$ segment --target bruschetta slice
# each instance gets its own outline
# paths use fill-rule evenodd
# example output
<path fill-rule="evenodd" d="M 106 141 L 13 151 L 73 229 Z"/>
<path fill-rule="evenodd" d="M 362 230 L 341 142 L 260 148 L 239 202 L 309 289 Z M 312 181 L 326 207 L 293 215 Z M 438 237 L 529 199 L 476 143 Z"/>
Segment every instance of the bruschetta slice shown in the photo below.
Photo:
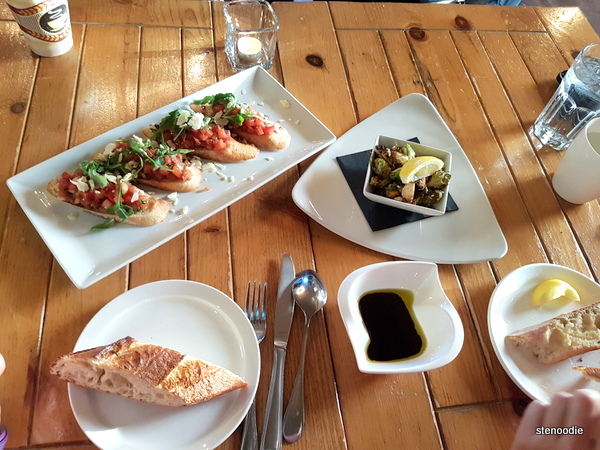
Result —
<path fill-rule="evenodd" d="M 95 231 L 111 227 L 117 222 L 126 222 L 140 226 L 150 226 L 158 224 L 164 221 L 172 204 L 164 200 L 153 197 L 141 189 L 131 184 L 131 174 L 124 177 L 110 173 L 99 173 L 97 162 L 84 162 L 72 173 L 64 172 L 61 176 L 50 181 L 47 186 L 48 192 L 55 197 L 69 204 L 80 207 L 86 212 L 106 218 L 105 222 L 91 229 Z"/>
<path fill-rule="evenodd" d="M 159 124 L 151 126 L 144 131 L 144 135 L 156 142 L 171 148 L 192 150 L 192 154 L 204 159 L 208 159 L 221 162 L 238 162 L 255 158 L 259 155 L 259 149 L 253 145 L 240 142 L 233 138 L 230 131 L 217 124 L 213 119 L 186 109 L 178 108 L 165 117 Z"/>
<path fill-rule="evenodd" d="M 233 93 L 222 93 L 196 100 L 190 104 L 190 108 L 195 112 L 214 119 L 219 124 L 231 131 L 233 135 L 250 143 L 262 150 L 283 150 L 289 146 L 291 139 L 289 132 L 281 125 L 270 120 L 260 112 L 255 111 L 252 106 L 237 101 Z"/>
<path fill-rule="evenodd" d="M 150 186 L 160 189 L 175 192 L 190 192 L 199 188 L 202 182 L 202 174 L 200 169 L 184 159 L 185 154 L 192 150 L 178 149 L 173 149 L 159 143 L 154 148 L 150 139 L 143 139 L 135 135 L 130 139 L 121 139 L 109 144 L 102 150 L 93 155 L 93 160 L 102 163 L 108 171 L 124 176 L 131 173 L 136 183 Z"/>

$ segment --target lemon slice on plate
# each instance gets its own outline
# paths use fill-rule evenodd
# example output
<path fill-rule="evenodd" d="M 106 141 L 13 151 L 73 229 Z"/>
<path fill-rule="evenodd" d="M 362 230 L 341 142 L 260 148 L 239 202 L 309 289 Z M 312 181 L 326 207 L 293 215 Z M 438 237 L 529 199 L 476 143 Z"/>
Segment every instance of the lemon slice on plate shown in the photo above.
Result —
<path fill-rule="evenodd" d="M 438 158 L 430 156 L 421 156 L 410 159 L 404 164 L 400 170 L 400 180 L 405 184 L 418 181 L 419 179 L 430 176 L 444 166 L 444 162 Z"/>
<path fill-rule="evenodd" d="M 579 302 L 580 298 L 578 292 L 569 284 L 564 281 L 557 279 L 550 279 L 539 284 L 534 290 L 532 298 L 532 304 L 535 306 L 542 306 L 557 302 L 559 300 L 566 302 Z"/>

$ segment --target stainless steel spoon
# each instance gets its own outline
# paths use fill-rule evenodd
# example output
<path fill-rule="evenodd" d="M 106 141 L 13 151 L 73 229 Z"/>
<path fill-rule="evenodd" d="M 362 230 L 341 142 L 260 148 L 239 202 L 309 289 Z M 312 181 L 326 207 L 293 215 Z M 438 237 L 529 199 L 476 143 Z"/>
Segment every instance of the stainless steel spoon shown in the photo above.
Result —
<path fill-rule="evenodd" d="M 293 390 L 283 420 L 283 436 L 287 442 L 296 442 L 302 434 L 304 421 L 304 396 L 303 392 L 304 376 L 304 364 L 309 325 L 312 316 L 323 308 L 327 299 L 327 292 L 321 280 L 315 272 L 311 270 L 306 270 L 298 274 L 292 285 L 292 292 L 295 302 L 304 311 L 305 319 L 301 355 Z"/>

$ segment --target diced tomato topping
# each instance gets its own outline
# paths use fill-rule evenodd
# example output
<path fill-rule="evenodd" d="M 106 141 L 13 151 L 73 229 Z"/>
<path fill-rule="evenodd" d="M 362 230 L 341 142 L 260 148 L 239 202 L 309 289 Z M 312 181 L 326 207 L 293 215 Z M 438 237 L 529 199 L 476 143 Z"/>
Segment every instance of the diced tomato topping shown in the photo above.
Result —
<path fill-rule="evenodd" d="M 206 127 L 195 130 L 191 129 L 185 134 L 181 136 L 177 139 L 177 148 L 187 148 L 191 149 L 200 147 L 218 151 L 226 149 L 231 138 L 230 132 L 215 124 L 211 124 Z"/>
<path fill-rule="evenodd" d="M 242 130 L 248 133 L 258 135 L 265 135 L 269 136 L 275 132 L 275 125 L 267 121 L 258 116 L 249 119 L 245 120 L 241 126 Z"/>
<path fill-rule="evenodd" d="M 185 167 L 182 154 L 178 154 L 171 156 L 165 156 L 163 167 L 157 168 L 149 161 L 144 161 L 142 172 L 146 177 L 158 181 L 168 180 L 173 181 L 178 181 L 184 178 L 183 168 Z M 133 153 L 128 153 L 124 158 L 125 163 L 126 162 L 140 159 L 140 155 Z M 146 154 L 152 158 L 154 158 L 157 150 L 151 149 L 147 149 Z M 129 149 L 128 147 L 122 149 L 125 151 Z"/>
<path fill-rule="evenodd" d="M 59 189 L 61 197 L 72 203 L 94 211 L 105 212 L 117 202 L 118 195 L 117 184 L 111 182 L 104 188 L 89 189 L 85 191 L 79 190 L 75 184 L 70 181 L 84 176 L 81 169 L 77 169 L 73 174 L 63 173 L 59 182 Z M 135 212 L 144 211 L 147 207 L 147 201 L 149 196 L 144 192 L 127 182 L 121 182 L 121 203 L 132 207 Z M 134 195 L 137 195 L 137 199 L 133 200 Z"/>

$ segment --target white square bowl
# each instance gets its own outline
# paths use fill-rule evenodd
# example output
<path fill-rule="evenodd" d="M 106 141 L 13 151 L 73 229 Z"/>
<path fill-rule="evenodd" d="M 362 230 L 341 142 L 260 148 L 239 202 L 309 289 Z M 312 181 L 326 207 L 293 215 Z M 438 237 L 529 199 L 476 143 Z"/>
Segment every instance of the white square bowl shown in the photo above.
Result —
<path fill-rule="evenodd" d="M 431 207 L 416 205 L 396 200 L 379 195 L 375 193 L 375 189 L 369 184 L 372 174 L 372 169 L 371 165 L 374 155 L 376 145 L 383 145 L 387 147 L 410 145 L 415 152 L 416 156 L 432 156 L 441 159 L 444 163 L 444 170 L 451 173 L 451 168 L 452 156 L 449 152 L 438 149 L 413 142 L 387 136 L 379 135 L 376 140 L 374 148 L 372 151 L 367 170 L 363 189 L 363 193 L 369 200 L 396 208 L 429 216 L 437 216 L 445 214 L 448 195 L 449 184 L 443 190 L 443 198 Z"/>

